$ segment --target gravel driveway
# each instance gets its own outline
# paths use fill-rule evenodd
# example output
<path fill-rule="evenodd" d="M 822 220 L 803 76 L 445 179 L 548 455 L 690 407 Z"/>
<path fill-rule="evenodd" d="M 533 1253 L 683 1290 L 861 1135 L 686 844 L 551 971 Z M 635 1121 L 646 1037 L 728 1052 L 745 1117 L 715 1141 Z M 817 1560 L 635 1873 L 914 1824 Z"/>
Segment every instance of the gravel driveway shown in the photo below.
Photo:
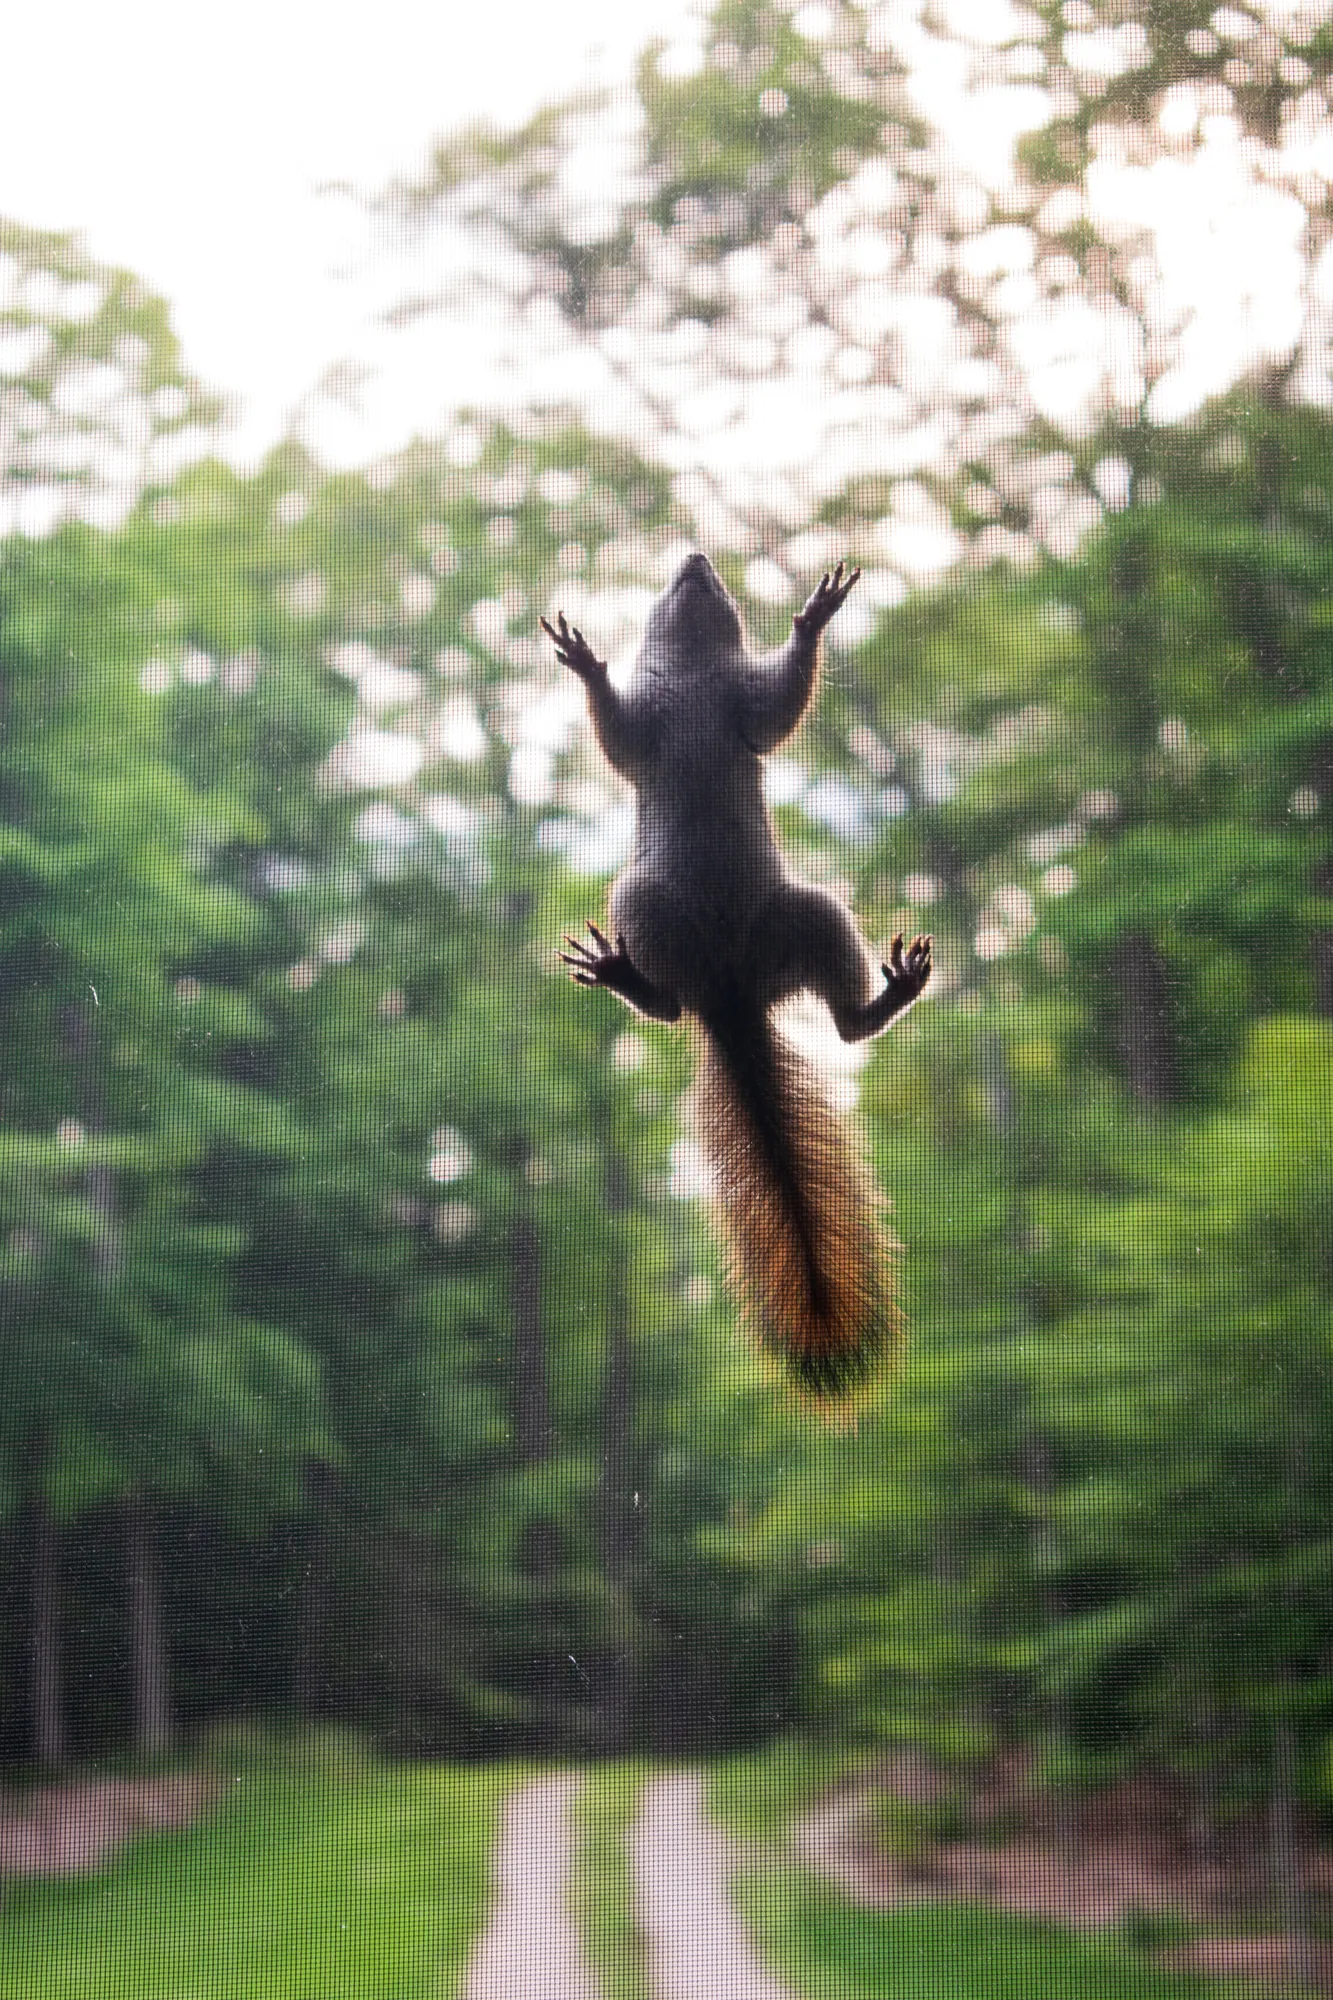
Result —
<path fill-rule="evenodd" d="M 688 1773 L 659 1776 L 645 1786 L 640 1813 L 630 1837 L 638 1924 L 645 1937 L 655 2000 L 800 2000 L 761 1965 L 731 1901 L 729 1879 L 732 1855 L 726 1836 L 707 1817 L 703 1779 Z M 575 1773 L 537 1779 L 510 1795 L 499 1841 L 495 1903 L 463 1989 L 463 2000 L 610 2000 L 589 1969 L 568 1907 L 573 1843 L 570 1808 L 580 1785 Z"/>

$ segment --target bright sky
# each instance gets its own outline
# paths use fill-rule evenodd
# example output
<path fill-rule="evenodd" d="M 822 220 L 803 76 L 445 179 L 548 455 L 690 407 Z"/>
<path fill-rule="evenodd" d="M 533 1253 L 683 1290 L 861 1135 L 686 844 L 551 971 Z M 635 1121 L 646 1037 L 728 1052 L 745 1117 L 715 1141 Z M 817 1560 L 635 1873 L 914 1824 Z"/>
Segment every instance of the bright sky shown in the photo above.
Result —
<path fill-rule="evenodd" d="M 33 226 L 80 230 L 96 257 L 131 267 L 170 300 L 189 364 L 211 385 L 243 398 L 243 438 L 261 446 L 281 430 L 283 415 L 331 363 L 359 348 L 376 300 L 363 284 L 334 275 L 360 247 L 359 211 L 353 202 L 317 193 L 330 180 L 370 188 L 420 163 L 434 134 L 484 116 L 511 123 L 584 83 L 629 76 L 636 51 L 656 35 L 668 39 L 689 17 L 689 0 L 486 0 L 485 6 L 438 0 L 227 0 L 226 6 L 189 6 L 170 0 L 47 0 L 7 10 L 4 35 L 5 105 L 0 124 L 0 212 Z"/>

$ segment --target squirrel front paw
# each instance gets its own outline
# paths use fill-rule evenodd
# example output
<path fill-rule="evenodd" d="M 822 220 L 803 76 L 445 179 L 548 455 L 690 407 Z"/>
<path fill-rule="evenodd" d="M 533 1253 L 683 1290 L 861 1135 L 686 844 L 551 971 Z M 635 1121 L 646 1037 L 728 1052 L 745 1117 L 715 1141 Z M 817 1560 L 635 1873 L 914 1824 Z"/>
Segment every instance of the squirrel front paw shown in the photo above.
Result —
<path fill-rule="evenodd" d="M 899 1005 L 904 1006 L 917 997 L 926 984 L 931 972 L 933 936 L 917 935 L 905 949 L 901 933 L 892 940 L 889 961 L 882 965 L 883 974 Z"/>
<path fill-rule="evenodd" d="M 815 636 L 829 623 L 861 575 L 860 567 L 853 568 L 844 577 L 844 565 L 840 561 L 831 576 L 827 572 L 802 609 L 793 617 L 793 627 L 797 632 L 807 636 Z"/>
<path fill-rule="evenodd" d="M 606 676 L 608 663 L 599 660 L 579 629 L 568 626 L 564 612 L 557 615 L 558 629 L 543 617 L 539 620 L 543 629 L 555 644 L 557 658 L 586 681 Z"/>

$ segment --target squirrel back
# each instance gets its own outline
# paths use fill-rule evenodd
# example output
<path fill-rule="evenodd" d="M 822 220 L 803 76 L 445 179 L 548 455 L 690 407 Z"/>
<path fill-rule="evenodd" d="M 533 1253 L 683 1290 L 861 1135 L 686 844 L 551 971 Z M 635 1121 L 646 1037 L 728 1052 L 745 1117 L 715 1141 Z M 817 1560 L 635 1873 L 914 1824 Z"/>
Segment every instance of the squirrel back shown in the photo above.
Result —
<path fill-rule="evenodd" d="M 893 1251 L 872 1181 L 810 1067 L 780 1035 L 767 1012 L 739 996 L 702 1019 L 702 1052 L 696 1083 L 696 1120 L 712 1169 L 734 1283 L 762 1344 L 782 1362 L 799 1387 L 815 1397 L 840 1396 L 862 1380 L 881 1356 L 900 1347 L 903 1329 L 892 1290 Z"/>

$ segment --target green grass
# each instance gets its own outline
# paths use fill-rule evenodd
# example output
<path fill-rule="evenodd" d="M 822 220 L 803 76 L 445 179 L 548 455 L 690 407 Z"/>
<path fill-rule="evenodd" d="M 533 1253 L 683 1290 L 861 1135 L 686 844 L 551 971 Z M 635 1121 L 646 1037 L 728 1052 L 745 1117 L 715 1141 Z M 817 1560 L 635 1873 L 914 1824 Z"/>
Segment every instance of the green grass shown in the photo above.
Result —
<path fill-rule="evenodd" d="M 760 1750 L 718 1760 L 708 1770 L 708 1797 L 711 1810 L 721 1825 L 746 1838 L 770 1843 L 784 1839 L 794 1819 L 814 1805 L 821 1794 L 838 1779 L 865 1765 L 865 1756 L 803 1742 L 793 1737 L 776 1739 Z"/>
<path fill-rule="evenodd" d="M 188 1832 L 144 1838 L 95 1876 L 60 1882 L 9 1885 L 0 1908 L 0 2000 L 220 2000 L 446 2000 L 456 1992 L 488 1902 L 490 1859 L 500 1800 L 516 1774 L 501 1767 L 407 1767 L 358 1762 L 341 1772 L 269 1775 L 248 1771 L 227 1781 L 227 1797 L 217 1811 Z"/>
<path fill-rule="evenodd" d="M 1236 1990 L 1230 1983 L 1160 1971 L 1120 1946 L 981 1907 L 938 1903 L 916 1904 L 889 1911 L 858 1909 L 799 1869 L 766 1870 L 737 1884 L 737 1899 L 764 1959 L 809 2000 L 996 2000 L 1216 2000 Z"/>
<path fill-rule="evenodd" d="M 653 1767 L 641 1759 L 586 1768 L 574 1812 L 575 1854 L 571 1902 L 585 1950 L 607 2000 L 654 2000 L 647 1970 L 646 1941 L 635 1920 L 635 1896 L 629 1840 L 639 1807 L 643 1785 Z"/>

